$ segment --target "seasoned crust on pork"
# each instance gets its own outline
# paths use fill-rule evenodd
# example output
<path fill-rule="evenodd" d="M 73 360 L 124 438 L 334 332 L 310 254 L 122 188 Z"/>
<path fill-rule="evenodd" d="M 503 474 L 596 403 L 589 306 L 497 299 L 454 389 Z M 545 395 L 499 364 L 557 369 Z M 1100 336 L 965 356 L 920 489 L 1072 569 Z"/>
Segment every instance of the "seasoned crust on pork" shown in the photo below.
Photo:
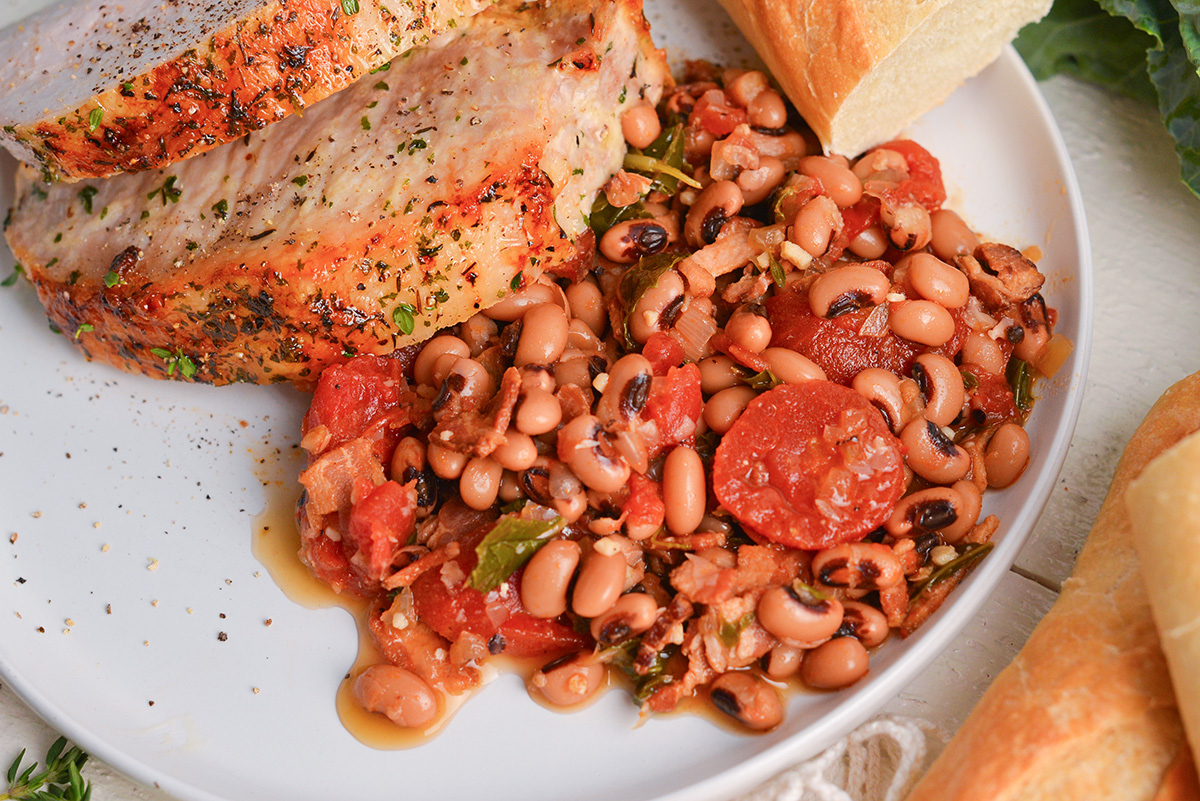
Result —
<path fill-rule="evenodd" d="M 641 96 L 655 103 L 669 77 L 661 53 L 653 48 L 637 0 L 592 5 L 584 0 L 558 0 L 550 5 L 503 3 L 475 17 L 453 32 L 300 115 L 171 168 L 76 185 L 43 184 L 29 167 L 21 171 L 6 239 L 36 285 L 51 320 L 90 357 L 135 373 L 213 383 L 290 381 L 309 387 L 324 367 L 358 353 L 387 354 L 464 319 L 547 271 L 570 273 L 591 261 L 591 243 L 583 212 L 624 157 L 620 112 Z"/>
<path fill-rule="evenodd" d="M 412 0 L 390 4 L 376 0 L 124 0 L 66 0 L 0 33 L 0 140 L 20 159 L 40 165 L 44 175 L 70 181 L 164 167 L 277 122 L 350 85 L 361 76 L 487 7 L 487 0 Z"/>

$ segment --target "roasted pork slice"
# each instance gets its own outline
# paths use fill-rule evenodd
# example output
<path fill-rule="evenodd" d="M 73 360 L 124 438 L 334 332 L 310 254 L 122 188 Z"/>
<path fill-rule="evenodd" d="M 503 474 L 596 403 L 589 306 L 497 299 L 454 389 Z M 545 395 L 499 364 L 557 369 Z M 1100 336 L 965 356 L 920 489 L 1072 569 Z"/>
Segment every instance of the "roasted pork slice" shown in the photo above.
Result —
<path fill-rule="evenodd" d="M 401 53 L 460 23 L 489 4 L 486 0 L 412 0 L 386 4 L 380 0 L 65 0 L 0 33 L 0 140 L 21 159 L 41 166 L 46 176 L 74 180 L 163 167 L 276 122 L 345 87 Z"/>
<path fill-rule="evenodd" d="M 555 0 L 545 4 L 504 2 L 305 113 L 171 168 L 73 185 L 43 183 L 32 168 L 21 169 L 6 237 L 36 287 L 51 320 L 90 357 L 142 374 L 214 383 L 291 381 L 311 386 L 322 368 L 356 353 L 387 354 L 468 317 L 549 270 L 561 275 L 591 264 L 593 249 L 584 217 L 598 189 L 620 167 L 625 149 L 619 115 L 642 97 L 656 103 L 669 76 L 661 53 L 652 46 L 638 1 Z"/>

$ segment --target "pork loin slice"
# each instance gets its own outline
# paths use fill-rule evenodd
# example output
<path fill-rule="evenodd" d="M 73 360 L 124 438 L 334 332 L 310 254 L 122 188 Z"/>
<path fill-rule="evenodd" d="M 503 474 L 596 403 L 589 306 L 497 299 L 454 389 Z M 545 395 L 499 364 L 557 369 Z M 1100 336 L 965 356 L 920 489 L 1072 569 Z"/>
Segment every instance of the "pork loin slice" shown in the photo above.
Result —
<path fill-rule="evenodd" d="M 504 2 L 303 114 L 166 170 L 121 175 L 87 184 L 43 184 L 32 168 L 22 168 L 6 237 L 34 282 L 50 317 L 89 357 L 146 375 L 215 383 L 292 381 L 309 387 L 324 367 L 356 353 L 387 354 L 466 318 L 547 271 L 591 264 L 593 249 L 584 216 L 600 186 L 620 167 L 625 149 L 619 114 L 642 96 L 656 103 L 670 74 L 649 37 L 638 0 L 558 0 L 544 5 Z"/>
<path fill-rule="evenodd" d="M 401 53 L 460 23 L 489 4 L 484 0 L 320 0 L 65 0 L 0 33 L 0 139 L 22 160 L 40 165 L 46 176 L 74 180 L 163 167 L 276 122 L 345 87 Z"/>

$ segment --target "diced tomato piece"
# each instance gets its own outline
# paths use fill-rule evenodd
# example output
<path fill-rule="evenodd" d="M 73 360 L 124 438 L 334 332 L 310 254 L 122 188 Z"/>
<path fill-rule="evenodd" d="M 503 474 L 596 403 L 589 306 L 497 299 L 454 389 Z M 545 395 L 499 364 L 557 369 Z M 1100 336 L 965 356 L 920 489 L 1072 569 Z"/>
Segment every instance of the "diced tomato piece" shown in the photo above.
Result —
<path fill-rule="evenodd" d="M 907 163 L 909 178 L 894 189 L 888 190 L 890 198 L 897 201 L 917 202 L 931 212 L 938 209 L 947 198 L 938 161 L 922 146 L 910 140 L 894 140 L 875 148 L 892 150 L 902 155 Z"/>
<path fill-rule="evenodd" d="M 704 93 L 696 104 L 689 118 L 689 124 L 698 125 L 719 137 L 728 136 L 737 126 L 748 122 L 748 116 L 746 110 L 713 99 L 722 95 L 716 90 Z"/>
<path fill-rule="evenodd" d="M 979 425 L 988 426 L 1019 419 L 1020 415 L 1012 390 L 1004 376 L 994 374 L 976 365 L 966 364 L 960 370 L 973 376 L 977 383 L 976 387 L 969 391 L 969 400 L 968 407 L 972 412 L 979 411 L 985 416 L 981 421 L 973 413 L 973 422 Z"/>
<path fill-rule="evenodd" d="M 627 526 L 641 528 L 657 527 L 662 525 L 665 518 L 665 506 L 661 493 L 661 487 L 659 483 L 637 473 L 632 473 L 630 481 L 630 494 L 622 508 Z"/>
<path fill-rule="evenodd" d="M 352 569 L 349 560 L 343 550 L 341 543 L 330 539 L 321 532 L 303 540 L 301 551 L 302 559 L 309 567 L 316 578 L 327 584 L 337 593 L 347 592 L 356 595 L 367 595 L 370 591 Z"/>
<path fill-rule="evenodd" d="M 466 581 L 479 559 L 474 549 L 491 528 L 490 524 L 458 539 L 463 547 L 460 555 L 439 568 L 423 573 L 411 586 L 418 617 L 452 643 L 466 630 L 487 640 L 494 653 L 504 653 L 515 656 L 538 656 L 578 649 L 588 644 L 588 640 L 562 621 L 536 618 L 526 612 L 519 598 L 519 582 L 524 570 L 518 570 L 501 586 L 486 594 L 468 586 Z"/>
<path fill-rule="evenodd" d="M 671 367 L 665 376 L 654 377 L 650 394 L 644 412 L 645 418 L 656 422 L 661 438 L 657 446 L 662 448 L 682 442 L 693 436 L 703 409 L 703 400 L 699 367 L 690 363 L 680 367 Z"/>
<path fill-rule="evenodd" d="M 642 349 L 642 355 L 650 361 L 655 376 L 665 376 L 670 368 L 680 366 L 686 358 L 683 348 L 676 339 L 666 332 L 654 332 L 647 340 Z"/>
<path fill-rule="evenodd" d="M 861 539 L 885 521 L 905 488 L 902 446 L 874 407 L 857 392 L 828 381 L 815 381 L 777 386 L 752 401 L 717 447 L 713 468 L 713 487 L 719 502 L 749 530 L 770 541 L 802 549 L 819 549 Z"/>
<path fill-rule="evenodd" d="M 395 444 L 390 434 L 406 425 L 410 419 L 411 398 L 416 397 L 409 389 L 405 379 L 406 361 L 402 359 L 363 355 L 342 364 L 329 367 L 322 372 L 309 409 L 303 421 L 302 432 L 307 433 L 318 426 L 324 426 L 330 434 L 329 449 L 361 435 L 385 416 L 390 418 L 380 431 L 381 439 L 377 453 L 382 462 L 386 460 Z"/>
<path fill-rule="evenodd" d="M 880 204 L 877 198 L 869 197 L 864 197 L 856 204 L 841 210 L 843 225 L 839 237 L 839 241 L 843 242 L 842 249 L 864 231 L 880 222 Z"/>
<path fill-rule="evenodd" d="M 415 481 L 402 485 L 395 481 L 388 481 L 376 487 L 351 508 L 345 542 L 355 550 L 351 555 L 351 564 L 363 572 L 367 579 L 377 582 L 382 581 L 388 574 L 399 549 L 405 545 L 414 529 L 417 503 Z"/>

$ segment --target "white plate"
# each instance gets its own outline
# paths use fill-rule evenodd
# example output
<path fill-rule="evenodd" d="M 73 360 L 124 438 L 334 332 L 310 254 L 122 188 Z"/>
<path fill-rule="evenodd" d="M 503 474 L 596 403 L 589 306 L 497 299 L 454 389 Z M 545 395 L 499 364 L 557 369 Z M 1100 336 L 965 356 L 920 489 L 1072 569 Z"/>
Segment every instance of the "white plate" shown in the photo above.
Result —
<path fill-rule="evenodd" d="M 208 388 L 152 381 L 84 362 L 63 336 L 53 336 L 27 283 L 0 290 L 0 564 L 0 675 L 55 728 L 129 775 L 189 801 L 304 801 L 391 796 L 448 799 L 726 799 L 816 751 L 872 714 L 935 658 L 972 616 L 1010 565 L 1054 486 L 1076 420 L 1090 337 L 1091 270 L 1080 197 L 1061 140 L 1031 78 L 1012 50 L 909 132 L 941 159 L 954 209 L 999 241 L 1042 248 L 1048 298 L 1077 349 L 1056 380 L 1044 384 L 1029 430 L 1035 444 L 1033 464 L 1017 488 L 988 495 L 987 509 L 1004 521 L 996 550 L 915 637 L 889 643 L 873 658 L 871 675 L 848 692 L 796 696 L 782 728 L 764 736 L 737 735 L 698 717 L 658 718 L 635 730 L 636 712 L 623 693 L 611 692 L 582 713 L 561 716 L 530 701 L 515 676 L 502 677 L 465 706 L 443 734 L 416 751 L 380 752 L 363 746 L 345 731 L 334 712 L 334 690 L 356 654 L 355 624 L 340 610 L 307 611 L 286 599 L 251 553 L 253 520 L 265 507 L 286 505 L 298 465 L 297 433 L 306 398 L 287 388 Z M 711 3 L 647 0 L 658 42 L 673 54 L 741 62 L 753 55 Z M 12 161 L 0 160 L 0 207 L 9 201 Z M 10 256 L 0 245 L 0 278 L 9 274 Z M 17 18 L 12 4 L 0 12 L 0 24 Z"/>

